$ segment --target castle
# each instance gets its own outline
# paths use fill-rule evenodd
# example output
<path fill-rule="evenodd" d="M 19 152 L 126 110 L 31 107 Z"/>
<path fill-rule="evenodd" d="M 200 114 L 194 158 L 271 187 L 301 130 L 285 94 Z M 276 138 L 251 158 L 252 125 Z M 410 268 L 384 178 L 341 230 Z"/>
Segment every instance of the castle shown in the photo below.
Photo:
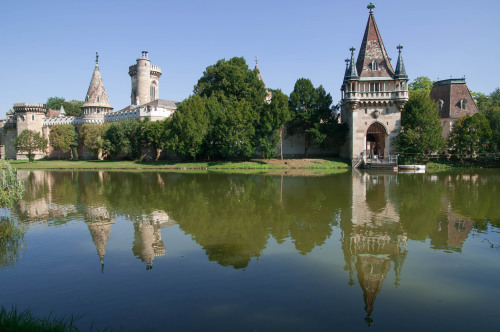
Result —
<path fill-rule="evenodd" d="M 354 168 L 363 163 L 367 165 L 376 165 L 381 160 L 394 162 L 393 156 L 395 152 L 391 142 L 401 127 L 401 112 L 409 98 L 408 79 L 402 57 L 403 45 L 396 46 L 399 52 L 395 69 L 392 66 L 373 15 L 374 4 L 370 3 L 368 20 L 357 59 L 354 57 L 355 47 L 350 47 L 351 57 L 346 60 L 346 66 L 341 88 L 340 115 L 341 122 L 348 126 L 348 138 L 343 146 L 332 146 L 325 150 L 314 146 L 309 149 L 311 156 L 339 155 L 352 160 Z M 47 139 L 51 127 L 57 124 L 71 124 L 78 128 L 85 123 L 101 123 L 133 119 L 157 121 L 170 117 L 177 108 L 178 102 L 174 101 L 159 99 L 159 79 L 162 74 L 160 66 L 151 64 L 147 51 L 143 51 L 141 57 L 136 60 L 136 64 L 129 67 L 129 74 L 131 78 L 131 105 L 115 113 L 109 102 L 99 69 L 97 53 L 95 67 L 82 110 L 81 117 L 65 116 L 64 111 L 47 110 L 46 104 L 16 103 L 7 114 L 7 119 L 0 121 L 0 159 L 26 159 L 26 154 L 17 152 L 13 144 L 14 139 L 26 128 L 42 133 Z M 478 111 L 463 78 L 436 82 L 431 94 L 438 105 L 443 128 L 443 135 L 447 137 L 454 122 L 462 115 L 475 113 Z M 284 138 L 283 144 L 283 154 L 288 157 L 302 157 L 304 152 L 304 142 L 303 135 L 298 134 Z M 272 94 L 269 90 L 265 101 L 270 102 Z M 45 153 L 39 152 L 35 158 L 42 158 Z M 259 70 L 258 78 L 263 81 Z M 91 157 L 83 152 L 83 157 Z"/>
<path fill-rule="evenodd" d="M 15 103 L 13 109 L 8 111 L 6 120 L 0 121 L 0 158 L 5 159 L 27 159 L 26 154 L 17 151 L 13 143 L 15 139 L 23 130 L 28 129 L 38 132 L 48 139 L 51 127 L 58 124 L 71 124 L 78 128 L 84 123 L 95 124 L 126 120 L 139 120 L 148 119 L 152 121 L 162 120 L 171 116 L 176 109 L 178 102 L 174 101 L 159 99 L 159 79 L 162 73 L 160 66 L 151 64 L 147 51 L 143 51 L 141 57 L 136 60 L 136 64 L 129 67 L 129 73 L 132 85 L 131 94 L 131 104 L 122 110 L 115 112 L 110 104 L 99 68 L 97 52 L 96 55 L 95 66 L 82 109 L 81 116 L 66 116 L 62 107 L 60 111 L 48 110 L 46 104 L 40 103 Z M 40 151 L 36 155 L 36 159 L 43 158 L 46 154 Z"/>

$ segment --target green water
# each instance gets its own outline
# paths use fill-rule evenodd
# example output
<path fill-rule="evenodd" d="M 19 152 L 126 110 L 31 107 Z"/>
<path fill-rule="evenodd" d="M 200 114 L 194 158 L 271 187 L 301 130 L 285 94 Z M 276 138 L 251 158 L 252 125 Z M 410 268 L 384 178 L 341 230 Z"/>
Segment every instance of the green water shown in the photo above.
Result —
<path fill-rule="evenodd" d="M 0 259 L 1 305 L 29 308 L 36 314 L 81 314 L 80 323 L 85 330 L 92 320 L 97 328 L 126 326 L 162 330 L 267 331 L 385 330 L 447 330 L 496 329 L 500 321 L 498 302 L 500 295 L 500 170 L 469 170 L 421 174 L 399 174 L 388 172 L 345 173 L 326 175 L 257 174 L 98 172 L 60 172 L 24 171 L 19 173 L 26 183 L 25 199 L 10 211 L 10 215 L 27 228 L 12 260 Z"/>

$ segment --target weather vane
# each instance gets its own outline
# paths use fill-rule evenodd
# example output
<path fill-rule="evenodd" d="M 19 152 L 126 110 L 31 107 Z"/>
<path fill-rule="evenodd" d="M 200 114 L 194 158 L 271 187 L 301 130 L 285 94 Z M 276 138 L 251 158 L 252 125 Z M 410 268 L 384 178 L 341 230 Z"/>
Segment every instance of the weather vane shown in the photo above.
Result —
<path fill-rule="evenodd" d="M 371 1 L 370 4 L 366 7 L 369 9 L 369 13 L 372 14 L 373 12 L 373 8 L 374 10 L 375 6 Z"/>

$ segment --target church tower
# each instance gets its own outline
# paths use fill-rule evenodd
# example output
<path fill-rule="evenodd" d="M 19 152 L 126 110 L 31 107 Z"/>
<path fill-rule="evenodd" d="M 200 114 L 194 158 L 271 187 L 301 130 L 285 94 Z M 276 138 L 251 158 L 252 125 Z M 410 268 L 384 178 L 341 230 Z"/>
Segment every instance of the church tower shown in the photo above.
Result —
<path fill-rule="evenodd" d="M 110 104 L 102 79 L 98 64 L 98 54 L 96 51 L 96 61 L 94 70 L 88 90 L 85 99 L 85 101 L 82 107 L 82 116 L 85 122 L 91 122 L 102 123 L 104 120 L 104 115 L 111 112 L 113 109 Z"/>
<path fill-rule="evenodd" d="M 366 7 L 370 10 L 368 20 L 358 56 L 356 62 L 354 56 L 355 47 L 350 47 L 351 55 L 350 59 L 346 59 L 347 66 L 341 90 L 342 94 L 341 105 L 341 121 L 349 126 L 349 135 L 341 153 L 343 157 L 353 159 L 362 156 L 369 159 L 386 159 L 393 152 L 391 141 L 401 126 L 401 111 L 408 100 L 408 89 L 407 85 L 408 79 L 401 54 L 402 46 L 398 45 L 399 54 L 395 71 L 392 66 L 384 45 L 373 14 L 374 5 L 371 3 Z"/>
<path fill-rule="evenodd" d="M 158 99 L 159 93 L 159 79 L 162 74 L 160 66 L 152 65 L 149 60 L 147 51 L 142 51 L 142 57 L 137 59 L 137 64 L 129 67 L 129 74 L 131 77 L 132 86 L 131 97 L 131 105 L 142 105 Z"/>

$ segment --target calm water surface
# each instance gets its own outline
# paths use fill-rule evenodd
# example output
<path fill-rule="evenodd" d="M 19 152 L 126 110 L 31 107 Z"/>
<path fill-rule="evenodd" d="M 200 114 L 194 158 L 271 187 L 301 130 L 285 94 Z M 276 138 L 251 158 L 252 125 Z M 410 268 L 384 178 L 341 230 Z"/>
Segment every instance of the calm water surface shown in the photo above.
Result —
<path fill-rule="evenodd" d="M 26 183 L 26 198 L 9 213 L 28 229 L 17 249 L 17 259 L 0 259 L 0 305 L 31 309 L 37 315 L 44 316 L 52 311 L 58 315 L 81 314 L 81 327 L 116 328 L 121 326 L 173 331 L 192 330 L 236 331 L 419 330 L 496 330 L 500 323 L 500 170 L 467 170 L 432 174 L 350 173 L 316 176 L 106 172 L 61 172 L 27 171 L 19 173 Z"/>

